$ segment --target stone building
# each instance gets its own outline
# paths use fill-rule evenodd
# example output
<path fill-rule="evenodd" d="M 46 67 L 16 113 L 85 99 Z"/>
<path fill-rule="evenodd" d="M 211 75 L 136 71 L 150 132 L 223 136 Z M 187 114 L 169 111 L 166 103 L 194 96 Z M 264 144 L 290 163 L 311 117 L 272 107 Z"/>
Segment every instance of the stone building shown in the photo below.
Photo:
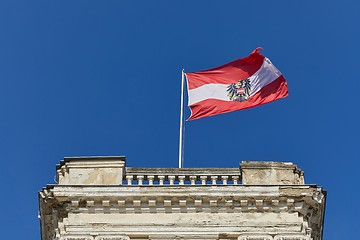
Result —
<path fill-rule="evenodd" d="M 204 240 L 322 240 L 326 193 L 322 188 L 312 184 L 305 184 L 302 170 L 292 163 L 282 162 L 241 162 L 240 168 L 133 168 L 125 166 L 125 157 L 73 157 L 62 160 L 56 168 L 57 184 L 48 185 L 39 192 L 40 222 L 42 240 L 127 240 L 131 239 L 171 240 L 175 239 Z"/>

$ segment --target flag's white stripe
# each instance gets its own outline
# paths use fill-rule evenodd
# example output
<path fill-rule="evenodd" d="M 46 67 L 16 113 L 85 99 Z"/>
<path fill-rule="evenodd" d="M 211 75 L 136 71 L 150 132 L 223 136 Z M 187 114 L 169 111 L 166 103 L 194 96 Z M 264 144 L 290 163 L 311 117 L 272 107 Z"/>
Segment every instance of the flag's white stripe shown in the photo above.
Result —
<path fill-rule="evenodd" d="M 220 100 L 231 101 L 227 95 L 227 88 L 230 84 L 220 84 L 212 83 L 210 84 L 206 84 L 200 87 L 193 89 L 189 90 L 189 100 L 188 105 L 190 106 L 201 101 L 208 99 L 215 99 Z M 281 74 L 279 70 L 274 66 L 268 58 L 264 58 L 264 62 L 257 72 L 256 72 L 251 76 L 249 78 L 251 86 L 250 96 L 254 95 L 262 88 L 277 79 Z"/>
<path fill-rule="evenodd" d="M 213 99 L 224 100 L 228 101 L 230 99 L 227 95 L 227 89 L 228 85 L 226 84 L 216 84 L 212 83 L 210 84 L 206 84 L 200 87 L 195 89 L 189 90 L 189 99 L 188 104 L 189 106 L 198 102 L 202 101 L 206 99 Z"/>
<path fill-rule="evenodd" d="M 251 87 L 251 96 L 258 92 L 262 88 L 275 80 L 280 76 L 281 76 L 281 72 L 273 65 L 269 59 L 265 57 L 262 65 L 260 69 L 254 74 L 250 77 Z"/>

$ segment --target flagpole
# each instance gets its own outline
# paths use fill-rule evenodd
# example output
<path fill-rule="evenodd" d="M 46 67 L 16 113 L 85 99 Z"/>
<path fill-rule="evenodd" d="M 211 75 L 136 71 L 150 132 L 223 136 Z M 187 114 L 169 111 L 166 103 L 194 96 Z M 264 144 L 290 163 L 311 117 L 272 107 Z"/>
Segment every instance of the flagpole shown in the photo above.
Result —
<path fill-rule="evenodd" d="M 183 166 L 183 129 L 184 111 L 184 85 L 185 73 L 183 68 L 182 73 L 181 91 L 181 95 L 180 112 L 180 123 L 179 142 L 179 168 L 182 168 Z"/>

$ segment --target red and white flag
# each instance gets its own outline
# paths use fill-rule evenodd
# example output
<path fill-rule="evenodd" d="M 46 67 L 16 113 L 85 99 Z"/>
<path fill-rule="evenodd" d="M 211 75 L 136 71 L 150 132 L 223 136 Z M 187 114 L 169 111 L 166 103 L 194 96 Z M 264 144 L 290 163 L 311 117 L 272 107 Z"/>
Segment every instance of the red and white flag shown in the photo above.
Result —
<path fill-rule="evenodd" d="M 278 99 L 288 96 L 288 87 L 285 79 L 277 68 L 272 64 L 270 60 L 262 55 L 258 52 L 262 48 L 257 48 L 247 57 L 239 59 L 216 68 L 197 72 L 186 73 L 188 92 L 188 104 L 191 111 L 191 115 L 188 120 L 192 120 L 220 114 L 249 108 L 274 101 Z"/>

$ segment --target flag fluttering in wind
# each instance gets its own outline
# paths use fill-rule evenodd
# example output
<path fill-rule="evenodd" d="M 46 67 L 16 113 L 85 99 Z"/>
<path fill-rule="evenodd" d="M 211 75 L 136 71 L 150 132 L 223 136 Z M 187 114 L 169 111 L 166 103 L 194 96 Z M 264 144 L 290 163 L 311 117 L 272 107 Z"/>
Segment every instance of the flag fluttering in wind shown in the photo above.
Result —
<path fill-rule="evenodd" d="M 247 57 L 239 59 L 221 66 L 212 69 L 196 72 L 186 73 L 188 92 L 188 104 L 191 110 L 191 115 L 188 120 L 192 120 L 220 114 L 249 108 L 274 101 L 278 99 L 288 96 L 288 87 L 285 79 L 277 68 L 272 64 L 270 60 L 262 55 L 258 52 L 262 48 L 257 48 Z"/>

